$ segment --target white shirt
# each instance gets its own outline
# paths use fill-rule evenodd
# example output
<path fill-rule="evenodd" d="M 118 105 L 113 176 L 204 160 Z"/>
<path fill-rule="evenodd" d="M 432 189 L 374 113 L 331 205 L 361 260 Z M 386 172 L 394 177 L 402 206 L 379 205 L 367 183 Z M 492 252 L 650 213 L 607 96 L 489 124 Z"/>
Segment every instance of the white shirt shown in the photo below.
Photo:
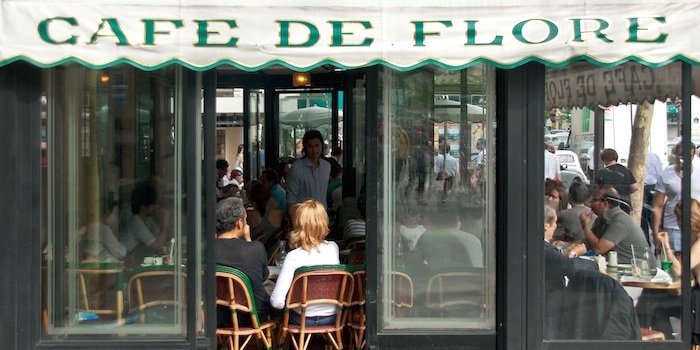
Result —
<path fill-rule="evenodd" d="M 560 164 L 558 159 L 555 154 L 552 153 L 547 150 L 544 150 L 544 179 L 557 179 L 560 174 Z"/>
<path fill-rule="evenodd" d="M 442 171 L 446 172 L 445 173 L 445 177 L 453 177 L 459 175 L 459 164 L 456 158 L 455 158 L 448 153 L 445 158 L 442 153 L 435 157 L 434 167 L 434 171 L 436 174 Z M 444 158 L 447 161 L 443 161 Z"/>
<path fill-rule="evenodd" d="M 663 171 L 662 165 L 661 161 L 659 157 L 656 153 L 649 151 L 647 152 L 646 167 L 646 171 L 644 181 L 644 185 L 655 185 L 658 179 L 661 175 Z"/>
<path fill-rule="evenodd" d="M 140 244 L 147 247 L 153 244 L 160 232 L 160 229 L 157 224 L 152 218 L 146 218 L 145 222 L 139 215 L 133 214 L 128 220 L 121 233 L 122 243 L 126 248 L 127 252 L 131 252 Z"/>
<path fill-rule="evenodd" d="M 408 246 L 409 250 L 413 251 L 418 241 L 422 235 L 426 230 L 423 225 L 418 225 L 413 228 L 409 228 L 403 225 L 400 225 L 399 230 L 400 234 L 405 240 Z"/>
<path fill-rule="evenodd" d="M 595 158 L 594 160 L 595 154 L 595 147 L 593 146 L 591 147 L 590 147 L 587 153 L 588 159 L 588 169 L 592 171 L 594 170 Z"/>
<path fill-rule="evenodd" d="M 678 229 L 679 227 L 674 211 L 675 206 L 681 199 L 681 179 L 675 171 L 675 165 L 669 165 L 664 169 L 655 186 L 655 191 L 663 193 L 667 196 L 667 201 L 664 207 L 663 228 L 670 229 L 668 228 Z M 693 199 L 700 200 L 700 170 L 696 169 L 691 173 L 691 189 L 690 197 Z"/>
<path fill-rule="evenodd" d="M 295 270 L 300 267 L 305 266 L 328 265 L 339 264 L 339 248 L 335 242 L 324 241 L 316 248 L 308 252 L 301 248 L 297 248 L 287 253 L 273 291 L 270 297 L 270 302 L 273 307 L 277 309 L 283 309 L 285 305 L 287 295 L 294 277 Z M 305 316 L 328 316 L 336 313 L 335 305 L 330 304 L 309 305 Z"/>

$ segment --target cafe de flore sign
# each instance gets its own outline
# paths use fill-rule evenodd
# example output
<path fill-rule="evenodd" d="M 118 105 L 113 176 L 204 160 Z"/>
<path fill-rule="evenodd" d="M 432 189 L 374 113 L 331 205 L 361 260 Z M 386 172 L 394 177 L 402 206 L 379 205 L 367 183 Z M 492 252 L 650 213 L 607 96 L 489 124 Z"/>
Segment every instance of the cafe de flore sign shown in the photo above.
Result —
<path fill-rule="evenodd" d="M 128 63 L 144 69 L 155 69 L 175 62 L 201 71 L 222 64 L 230 64 L 245 70 L 254 70 L 275 64 L 301 69 L 327 64 L 350 68 L 381 63 L 403 71 L 430 63 L 453 69 L 483 62 L 506 68 L 534 60 L 553 66 L 563 66 L 581 58 L 605 66 L 631 60 L 657 67 L 680 57 L 692 62 L 700 61 L 697 20 L 700 9 L 700 0 L 673 3 L 641 1 L 578 1 L 519 3 L 453 2 L 441 4 L 389 1 L 328 2 L 256 1 L 176 1 L 172 0 L 136 1 L 70 1 L 0 0 L 0 66 L 21 59 L 46 67 L 74 61 L 93 68 L 101 68 L 120 63 Z"/>

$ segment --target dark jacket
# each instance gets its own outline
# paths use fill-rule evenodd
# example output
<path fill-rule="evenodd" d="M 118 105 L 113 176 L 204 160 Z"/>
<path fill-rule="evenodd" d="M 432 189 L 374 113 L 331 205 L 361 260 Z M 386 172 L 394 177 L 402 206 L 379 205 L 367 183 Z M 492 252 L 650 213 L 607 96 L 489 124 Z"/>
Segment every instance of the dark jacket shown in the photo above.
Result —
<path fill-rule="evenodd" d="M 617 340 L 641 340 L 640 328 L 634 308 L 632 300 L 621 285 L 612 278 L 596 271 L 576 270 L 569 278 L 569 284 L 564 288 L 555 292 L 547 298 L 546 309 L 547 319 L 546 336 L 551 339 L 594 339 Z"/>

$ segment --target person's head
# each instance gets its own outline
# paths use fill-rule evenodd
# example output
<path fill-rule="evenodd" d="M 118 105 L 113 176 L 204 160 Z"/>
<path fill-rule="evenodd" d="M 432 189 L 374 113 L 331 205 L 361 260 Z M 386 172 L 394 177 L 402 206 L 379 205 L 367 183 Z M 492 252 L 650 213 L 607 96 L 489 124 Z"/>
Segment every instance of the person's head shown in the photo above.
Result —
<path fill-rule="evenodd" d="M 484 150 L 486 147 L 486 140 L 483 138 L 479 138 L 477 141 L 476 146 L 477 150 Z"/>
<path fill-rule="evenodd" d="M 558 211 L 566 208 L 568 203 L 568 198 L 566 190 L 562 182 L 557 180 L 547 179 L 545 182 L 545 189 L 544 194 L 547 201 L 549 205 L 550 205 Z"/>
<path fill-rule="evenodd" d="M 303 146 L 303 150 L 307 158 L 314 161 L 319 159 L 322 155 L 324 142 L 322 134 L 317 130 L 313 129 L 307 131 L 304 135 L 302 141 Z"/>
<path fill-rule="evenodd" d="M 673 147 L 672 152 L 674 156 L 674 162 L 677 166 L 681 165 L 683 160 L 682 151 L 682 142 L 679 142 Z M 695 146 L 691 141 L 690 146 L 690 156 L 692 160 L 695 156 L 696 148 Z"/>
<path fill-rule="evenodd" d="M 218 177 L 222 177 L 226 174 L 228 170 L 229 164 L 225 159 L 217 159 L 216 163 L 217 173 L 218 173 Z"/>
<path fill-rule="evenodd" d="M 150 182 L 145 181 L 137 184 L 132 192 L 131 199 L 131 209 L 133 214 L 138 215 L 142 214 L 145 215 L 150 216 L 154 215 L 157 208 L 157 192 Z"/>
<path fill-rule="evenodd" d="M 331 165 L 330 179 L 335 179 L 341 177 L 343 173 L 343 169 L 339 162 L 333 158 L 328 158 L 329 162 Z"/>
<path fill-rule="evenodd" d="M 338 146 L 333 146 L 331 152 L 331 156 L 332 156 L 338 160 L 340 161 L 341 158 L 340 157 L 342 156 L 343 152 L 342 148 Z"/>
<path fill-rule="evenodd" d="M 596 188 L 591 198 L 590 202 L 590 206 L 593 212 L 598 216 L 602 216 L 606 212 L 611 209 L 619 206 L 622 201 L 618 193 L 615 188 L 609 185 L 601 185 Z"/>
<path fill-rule="evenodd" d="M 293 221 L 295 229 L 290 234 L 290 247 L 295 248 L 301 247 L 304 250 L 309 252 L 313 249 L 317 247 L 322 243 L 329 232 L 328 221 L 328 216 L 324 205 L 317 201 L 309 199 L 303 202 L 297 207 Z"/>
<path fill-rule="evenodd" d="M 693 243 L 699 238 L 700 234 L 700 202 L 694 199 L 690 199 L 690 213 L 691 235 L 691 242 Z M 674 213 L 676 217 L 679 227 L 683 226 L 682 225 L 682 202 L 678 202 L 674 208 Z"/>
<path fill-rule="evenodd" d="M 241 167 L 235 167 L 231 172 L 231 178 L 236 180 L 238 183 L 242 183 L 243 181 L 243 171 Z"/>
<path fill-rule="evenodd" d="M 238 148 L 237 149 L 237 154 L 242 154 L 244 149 L 244 145 L 243 144 L 239 144 Z"/>
<path fill-rule="evenodd" d="M 470 168 L 469 170 L 468 168 L 469 182 L 469 187 L 474 188 L 478 187 L 480 180 L 480 173 L 478 169 L 476 168 Z"/>
<path fill-rule="evenodd" d="M 401 221 L 406 225 L 410 226 L 414 226 L 419 224 L 421 220 L 421 213 L 419 209 L 414 205 L 409 205 L 406 210 Z"/>
<path fill-rule="evenodd" d="M 589 193 L 587 185 L 579 181 L 574 181 L 571 185 L 568 192 L 569 200 L 570 204 L 584 204 L 588 198 Z"/>
<path fill-rule="evenodd" d="M 555 209 L 548 205 L 544 205 L 544 238 L 549 241 L 551 240 L 553 236 L 557 226 L 557 215 Z"/>
<path fill-rule="evenodd" d="M 267 168 L 261 173 L 260 180 L 266 187 L 270 189 L 279 183 L 279 179 L 277 171 L 271 168 Z"/>
<path fill-rule="evenodd" d="M 238 233 L 243 231 L 247 222 L 247 214 L 243 202 L 240 198 L 232 197 L 228 197 L 218 202 L 216 210 L 216 228 L 217 236 L 226 233 L 231 232 Z"/>
<path fill-rule="evenodd" d="M 618 155 L 616 151 L 614 149 L 606 148 L 607 149 L 603 149 L 600 155 L 600 158 L 603 163 L 607 165 L 608 164 L 619 161 L 618 160 Z"/>
<path fill-rule="evenodd" d="M 249 195 L 250 201 L 254 203 L 259 212 L 263 215 L 265 214 L 265 210 L 268 201 L 271 197 L 271 193 L 270 189 L 265 186 L 261 181 L 253 180 L 249 190 Z"/>

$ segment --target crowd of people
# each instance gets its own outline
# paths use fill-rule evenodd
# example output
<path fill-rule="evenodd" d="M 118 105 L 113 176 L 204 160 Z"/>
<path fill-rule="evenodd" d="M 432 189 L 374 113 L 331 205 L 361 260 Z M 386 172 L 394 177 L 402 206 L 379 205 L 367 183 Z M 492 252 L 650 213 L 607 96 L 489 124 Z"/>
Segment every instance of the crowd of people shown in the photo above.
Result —
<path fill-rule="evenodd" d="M 604 256 L 614 250 L 619 264 L 632 264 L 640 262 L 649 268 L 652 275 L 660 265 L 658 260 L 665 259 L 672 261 L 670 273 L 678 277 L 683 273 L 679 258 L 681 250 L 681 183 L 682 173 L 679 142 L 673 149 L 676 161 L 662 170 L 658 157 L 647 157 L 647 169 L 644 190 L 652 193 L 644 193 L 644 199 L 649 210 L 642 215 L 641 221 L 633 220 L 629 214 L 631 205 L 630 195 L 641 189 L 631 171 L 618 162 L 617 152 L 611 148 L 600 151 L 600 160 L 604 167 L 596 172 L 591 185 L 574 181 L 567 190 L 553 171 L 545 180 L 545 277 L 548 294 L 562 288 L 562 277 L 566 276 L 567 281 L 581 269 L 594 270 L 598 268 L 585 260 L 576 258 L 583 255 Z M 679 317 L 681 305 L 680 295 L 664 291 L 644 289 L 636 302 L 636 314 L 642 328 L 650 328 L 664 333 L 666 339 L 674 339 L 674 334 L 669 317 Z M 691 161 L 691 200 L 690 204 L 691 220 L 691 230 L 687 233 L 691 239 L 691 272 L 695 275 L 700 269 L 700 244 L 696 244 L 700 230 L 700 173 L 693 170 Z M 691 145 L 692 157 L 696 148 Z M 548 165 L 545 161 L 545 171 L 547 175 Z"/>

